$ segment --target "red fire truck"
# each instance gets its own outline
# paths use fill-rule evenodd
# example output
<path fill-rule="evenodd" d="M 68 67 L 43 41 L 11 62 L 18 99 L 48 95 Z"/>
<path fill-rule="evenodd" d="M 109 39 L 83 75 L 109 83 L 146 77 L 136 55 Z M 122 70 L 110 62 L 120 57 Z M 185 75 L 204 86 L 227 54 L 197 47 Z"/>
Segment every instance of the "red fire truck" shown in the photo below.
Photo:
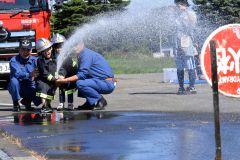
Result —
<path fill-rule="evenodd" d="M 32 46 L 34 46 L 33 51 L 36 55 L 35 48 L 35 44 L 38 38 L 42 37 L 46 38 L 50 38 L 50 24 L 51 8 L 49 0 L 0 0 L 0 80 L 8 80 L 10 71 L 9 68 L 9 61 L 13 55 L 18 54 L 19 39 L 27 38 L 32 41 Z"/>

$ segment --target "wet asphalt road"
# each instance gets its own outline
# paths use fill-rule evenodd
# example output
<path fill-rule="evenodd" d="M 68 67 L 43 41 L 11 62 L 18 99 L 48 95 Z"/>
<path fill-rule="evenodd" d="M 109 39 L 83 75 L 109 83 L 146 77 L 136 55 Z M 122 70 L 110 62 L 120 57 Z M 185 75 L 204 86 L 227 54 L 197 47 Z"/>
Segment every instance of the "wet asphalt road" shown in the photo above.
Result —
<path fill-rule="evenodd" d="M 158 159 L 165 160 L 213 160 L 215 156 L 215 146 L 213 117 L 212 94 L 211 89 L 208 84 L 201 84 L 195 85 L 199 94 L 181 96 L 175 95 L 178 87 L 177 84 L 161 83 L 162 78 L 162 74 L 146 74 L 142 75 L 117 75 L 118 84 L 116 89 L 113 94 L 104 96 L 108 101 L 108 105 L 106 111 L 98 113 L 94 112 L 86 114 L 78 111 L 61 113 L 50 115 L 24 114 L 24 110 L 20 115 L 12 114 L 11 109 L 11 98 L 6 90 L 0 90 L 0 129 L 5 130 L 14 135 L 21 138 L 25 146 L 47 156 L 50 159 L 69 159 L 98 160 L 104 159 L 129 160 L 141 159 L 146 160 Z M 222 151 L 224 160 L 238 160 L 240 156 L 238 152 L 240 150 L 239 141 L 239 120 L 240 114 L 239 99 L 231 98 L 220 95 L 221 128 L 222 134 Z M 74 101 L 75 106 L 84 103 L 84 100 L 75 96 Z M 53 106 L 57 106 L 58 100 L 53 101 Z"/>
<path fill-rule="evenodd" d="M 84 113 L 78 112 L 53 112 L 55 113 L 45 115 L 22 113 L 9 116 L 6 122 L 2 117 L 0 121 L 5 124 L 1 127 L 20 138 L 25 146 L 45 155 L 50 159 L 64 159 L 115 160 L 151 160 L 155 159 L 166 160 L 214 160 L 215 156 L 215 150 L 214 127 L 213 119 L 211 113 L 196 113 L 188 112 L 174 113 L 152 112 L 88 112 Z M 232 114 L 226 113 L 222 115 L 222 135 L 223 159 L 230 160 L 238 160 L 240 156 L 239 149 L 240 151 L 240 129 L 239 125 L 240 121 L 240 114 Z"/>

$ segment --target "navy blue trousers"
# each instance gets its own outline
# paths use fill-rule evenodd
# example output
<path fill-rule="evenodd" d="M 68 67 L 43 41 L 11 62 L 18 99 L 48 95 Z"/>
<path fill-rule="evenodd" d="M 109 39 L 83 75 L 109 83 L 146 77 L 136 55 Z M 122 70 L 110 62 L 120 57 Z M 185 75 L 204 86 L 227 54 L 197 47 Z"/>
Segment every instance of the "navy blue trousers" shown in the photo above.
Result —
<path fill-rule="evenodd" d="M 78 80 L 76 83 L 76 84 L 78 91 L 78 96 L 84 98 L 86 98 L 87 102 L 91 105 L 92 105 L 96 104 L 98 100 L 102 98 L 101 94 L 109 94 L 114 91 L 115 86 L 113 81 L 111 80 L 102 80 L 93 78 L 93 79 Z"/>
<path fill-rule="evenodd" d="M 36 89 L 35 82 L 30 80 L 26 80 L 20 81 L 16 78 L 14 77 L 12 77 L 8 85 L 8 90 L 12 98 L 13 102 L 13 103 L 20 100 L 22 98 L 29 99 L 27 100 L 33 101 L 33 103 L 37 106 L 41 103 L 41 99 L 37 97 L 36 96 Z"/>

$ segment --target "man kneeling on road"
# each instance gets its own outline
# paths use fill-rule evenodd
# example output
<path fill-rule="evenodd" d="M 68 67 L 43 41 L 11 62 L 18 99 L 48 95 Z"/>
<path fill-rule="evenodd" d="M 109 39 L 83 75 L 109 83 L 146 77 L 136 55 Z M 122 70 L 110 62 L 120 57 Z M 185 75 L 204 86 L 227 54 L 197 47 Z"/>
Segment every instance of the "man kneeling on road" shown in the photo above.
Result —
<path fill-rule="evenodd" d="M 81 106 L 77 106 L 79 110 L 102 110 L 107 105 L 107 101 L 105 99 L 101 94 L 110 94 L 115 88 L 115 83 L 114 76 L 112 72 L 111 68 L 107 61 L 103 56 L 96 52 L 84 47 L 84 45 L 82 41 L 81 43 L 77 44 L 74 48 L 73 54 L 77 54 L 78 60 L 78 64 L 79 68 L 77 72 L 77 74 L 67 78 L 62 79 L 58 79 L 56 83 L 59 85 L 60 84 L 72 82 L 76 82 L 76 86 L 78 90 L 78 94 L 80 98 L 81 97 L 86 98 L 86 102 Z"/>
<path fill-rule="evenodd" d="M 13 111 L 17 111 L 16 112 L 20 111 L 20 104 L 22 104 L 27 108 L 25 109 L 30 111 L 35 109 L 31 107 L 31 102 L 33 101 L 35 105 L 39 105 L 41 103 L 40 99 L 36 97 L 36 85 L 34 79 L 35 78 L 37 73 L 35 71 L 36 66 L 37 66 L 36 62 L 37 58 L 33 56 L 31 56 L 32 50 L 32 44 L 30 40 L 26 39 L 20 41 L 19 46 L 19 54 L 11 58 L 10 63 L 10 81 L 8 86 L 8 90 L 12 98 L 13 102 Z"/>

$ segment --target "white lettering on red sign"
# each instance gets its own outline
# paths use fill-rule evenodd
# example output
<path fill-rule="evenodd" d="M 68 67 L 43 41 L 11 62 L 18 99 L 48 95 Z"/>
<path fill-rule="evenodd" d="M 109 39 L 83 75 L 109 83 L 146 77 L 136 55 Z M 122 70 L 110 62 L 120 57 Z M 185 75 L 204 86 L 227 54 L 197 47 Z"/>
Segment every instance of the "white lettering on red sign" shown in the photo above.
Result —
<path fill-rule="evenodd" d="M 222 76 L 221 78 L 220 76 L 219 83 L 219 84 L 228 83 L 240 83 L 240 76 Z"/>
<path fill-rule="evenodd" d="M 21 20 L 21 23 L 24 24 L 36 23 L 39 22 L 39 19 L 34 18 L 32 19 L 25 19 Z"/>
<path fill-rule="evenodd" d="M 226 53 L 226 48 L 216 48 L 217 55 L 218 69 L 218 73 L 222 72 L 226 75 L 228 71 L 235 71 L 236 73 L 240 73 L 240 64 L 239 66 L 240 58 L 240 48 L 237 52 L 235 51 L 230 47 L 228 47 L 227 50 L 229 54 Z M 235 60 L 234 61 L 230 61 L 231 57 Z"/>

